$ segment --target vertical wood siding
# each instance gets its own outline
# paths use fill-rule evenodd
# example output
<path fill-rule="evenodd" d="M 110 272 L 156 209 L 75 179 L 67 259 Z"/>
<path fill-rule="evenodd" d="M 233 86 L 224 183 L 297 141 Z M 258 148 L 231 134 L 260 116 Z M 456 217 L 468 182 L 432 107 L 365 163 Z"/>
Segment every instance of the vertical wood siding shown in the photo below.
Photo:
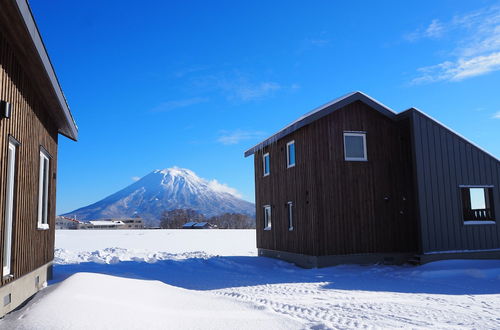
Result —
<path fill-rule="evenodd" d="M 47 114 L 47 107 L 43 104 L 30 79 L 23 70 L 16 59 L 16 53 L 4 35 L 0 33 L 0 99 L 10 102 L 12 106 L 12 116 L 8 119 L 0 119 L 0 227 L 2 231 L 0 237 L 0 263 L 3 255 L 3 239 L 5 208 L 7 151 L 9 136 L 13 137 L 21 143 L 18 149 L 15 184 L 15 201 L 13 226 L 12 271 L 13 277 L 8 279 L 2 279 L 1 286 L 12 281 L 46 263 L 53 260 L 55 216 L 55 202 L 56 182 L 55 178 L 57 159 L 57 129 Z M 37 230 L 39 163 L 39 154 L 41 145 L 49 152 L 52 158 L 50 163 L 49 210 L 49 230 Z"/>
<path fill-rule="evenodd" d="M 422 243 L 422 252 L 468 250 L 489 249 L 500 248 L 500 227 L 498 219 L 500 210 L 500 162 L 424 115 L 416 111 L 411 111 L 415 145 L 415 164 L 416 168 Z M 460 185 L 494 185 L 493 193 L 496 224 L 482 225 L 464 225 L 463 218 Z"/>
<path fill-rule="evenodd" d="M 261 248 L 312 255 L 350 254 L 384 252 L 417 252 L 417 235 L 410 141 L 409 120 L 393 121 L 363 103 L 358 101 L 332 113 L 300 129 L 259 151 L 254 154 L 256 193 L 257 246 Z M 366 131 L 368 162 L 344 161 L 343 131 Z M 295 140 L 296 156 L 296 167 L 286 169 L 286 143 Z M 263 205 L 272 204 L 272 230 L 263 231 Z M 294 231 L 288 231 L 286 204 L 289 200 L 294 203 Z M 263 178 L 262 154 L 270 153 L 271 174 Z"/>

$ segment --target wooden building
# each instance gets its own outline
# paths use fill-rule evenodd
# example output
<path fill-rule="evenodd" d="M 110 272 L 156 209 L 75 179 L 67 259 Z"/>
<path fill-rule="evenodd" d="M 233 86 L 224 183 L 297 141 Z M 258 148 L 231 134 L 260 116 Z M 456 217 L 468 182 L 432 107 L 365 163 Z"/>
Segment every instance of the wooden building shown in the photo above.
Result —
<path fill-rule="evenodd" d="M 0 258 L 2 274 L 0 285 L 0 316 L 14 309 L 41 288 L 47 280 L 51 272 L 51 265 L 54 255 L 55 208 L 58 134 L 64 135 L 73 140 L 77 140 L 77 129 L 46 51 L 28 4 L 26 0 L 0 0 Z"/>
<path fill-rule="evenodd" d="M 416 262 L 455 257 L 468 258 L 500 258 L 500 226 L 496 220 L 495 210 L 500 210 L 500 161 L 493 156 L 417 109 L 409 109 L 399 114 L 361 92 L 354 92 L 333 101 L 308 113 L 244 153 L 246 157 L 254 154 L 256 201 L 257 245 L 260 255 L 285 259 L 306 267 L 317 267 L 341 263 L 404 262 L 410 259 Z"/>

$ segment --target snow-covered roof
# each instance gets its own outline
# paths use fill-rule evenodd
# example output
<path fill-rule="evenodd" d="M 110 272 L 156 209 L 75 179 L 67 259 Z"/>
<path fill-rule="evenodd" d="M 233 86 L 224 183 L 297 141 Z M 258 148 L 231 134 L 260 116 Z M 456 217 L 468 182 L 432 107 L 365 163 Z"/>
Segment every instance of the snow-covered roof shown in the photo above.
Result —
<path fill-rule="evenodd" d="M 383 114 L 391 118 L 396 117 L 397 113 L 380 102 L 359 91 L 357 91 L 345 95 L 339 98 L 333 100 L 305 114 L 262 142 L 249 149 L 245 153 L 245 158 L 253 154 L 257 151 L 276 141 L 313 122 L 347 105 L 356 101 L 361 101 Z"/>
<path fill-rule="evenodd" d="M 95 226 L 116 226 L 123 225 L 125 224 L 121 221 L 115 221 L 97 220 L 93 220 L 88 222 Z"/>

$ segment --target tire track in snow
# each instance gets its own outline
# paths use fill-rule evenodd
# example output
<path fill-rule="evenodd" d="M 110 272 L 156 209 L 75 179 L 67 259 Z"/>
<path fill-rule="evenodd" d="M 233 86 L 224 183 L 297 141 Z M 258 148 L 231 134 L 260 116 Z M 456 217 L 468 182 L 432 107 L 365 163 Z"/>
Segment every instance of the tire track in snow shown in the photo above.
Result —
<path fill-rule="evenodd" d="M 499 297 L 483 295 L 480 301 L 470 296 L 438 295 L 387 292 L 323 289 L 328 283 L 290 283 L 288 284 L 271 284 L 248 287 L 241 287 L 213 290 L 214 294 L 267 308 L 277 313 L 285 315 L 301 321 L 305 327 L 312 329 L 392 328 L 399 327 L 410 327 L 416 329 L 428 329 L 473 328 L 480 324 L 482 328 L 497 328 L 500 320 L 500 312 L 490 306 L 500 303 Z M 471 308 L 474 312 L 471 316 Z"/>

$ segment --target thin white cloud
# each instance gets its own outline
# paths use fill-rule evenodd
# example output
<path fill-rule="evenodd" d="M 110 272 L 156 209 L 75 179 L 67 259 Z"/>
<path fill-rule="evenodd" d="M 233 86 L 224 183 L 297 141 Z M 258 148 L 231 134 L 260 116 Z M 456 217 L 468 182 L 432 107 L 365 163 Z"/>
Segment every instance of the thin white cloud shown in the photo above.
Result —
<path fill-rule="evenodd" d="M 241 198 L 242 198 L 242 194 L 239 193 L 237 189 L 230 187 L 226 184 L 220 183 L 215 179 L 209 181 L 209 187 L 214 190 L 220 192 L 228 193 L 236 197 Z"/>
<path fill-rule="evenodd" d="M 141 179 L 141 177 L 135 176 L 134 175 L 131 179 L 134 181 L 137 181 Z"/>
<path fill-rule="evenodd" d="M 234 145 L 246 140 L 257 139 L 264 137 L 265 133 L 260 131 L 254 131 L 242 130 L 238 129 L 233 131 L 222 131 L 217 141 L 225 145 Z"/>
<path fill-rule="evenodd" d="M 250 101 L 260 99 L 268 96 L 282 88 L 280 84 L 271 81 L 267 81 L 255 83 L 256 82 L 250 82 L 246 79 L 242 78 L 231 80 L 221 80 L 218 85 L 228 96 L 229 98 L 233 99 L 237 99 L 243 101 Z"/>
<path fill-rule="evenodd" d="M 500 70 L 500 6 L 492 6 L 458 16 L 453 17 L 449 22 L 443 23 L 434 19 L 424 32 L 414 32 L 412 35 L 413 40 L 421 38 L 435 38 L 440 37 L 447 33 L 453 33 L 457 40 L 453 49 L 444 51 L 450 55 L 451 59 L 435 65 L 422 67 L 418 69 L 419 75 L 411 81 L 415 84 L 442 81 L 458 81 Z"/>
<path fill-rule="evenodd" d="M 327 45 L 330 44 L 330 40 L 328 39 L 311 39 L 307 41 L 313 46 L 315 46 L 322 47 Z"/>
<path fill-rule="evenodd" d="M 500 70 L 500 51 L 486 56 L 478 56 L 467 59 L 461 58 L 455 61 L 448 61 L 432 66 L 419 68 L 420 76 L 411 81 L 416 84 L 433 82 L 446 80 L 449 81 L 459 81 L 476 76 L 483 75 L 490 72 Z"/>
<path fill-rule="evenodd" d="M 269 97 L 280 91 L 291 89 L 291 87 L 283 85 L 275 81 L 270 80 L 258 79 L 253 78 L 249 75 L 238 71 L 233 71 L 231 72 L 222 72 L 211 75 L 201 76 L 192 80 L 193 85 L 198 89 L 205 92 L 213 92 L 215 91 L 220 93 L 229 100 L 244 102 L 253 101 Z"/>
<path fill-rule="evenodd" d="M 442 37 L 446 29 L 445 25 L 437 19 L 434 19 L 428 26 L 422 29 L 418 29 L 415 31 L 405 35 L 404 37 L 409 41 L 415 41 L 421 39 L 427 38 L 431 38 L 436 39 Z"/>
<path fill-rule="evenodd" d="M 256 99 L 263 97 L 269 94 L 282 88 L 278 83 L 274 82 L 264 82 L 252 85 L 239 86 L 234 89 L 235 94 L 244 101 Z"/>
<path fill-rule="evenodd" d="M 500 119 L 500 111 L 499 111 L 495 113 L 492 117 L 494 119 Z"/>
<path fill-rule="evenodd" d="M 163 112 L 170 111 L 175 109 L 187 107 L 202 103 L 205 103 L 209 101 L 208 98 L 198 97 L 194 97 L 192 98 L 177 100 L 173 100 L 165 102 L 162 103 L 155 107 L 150 111 L 154 112 Z"/>

